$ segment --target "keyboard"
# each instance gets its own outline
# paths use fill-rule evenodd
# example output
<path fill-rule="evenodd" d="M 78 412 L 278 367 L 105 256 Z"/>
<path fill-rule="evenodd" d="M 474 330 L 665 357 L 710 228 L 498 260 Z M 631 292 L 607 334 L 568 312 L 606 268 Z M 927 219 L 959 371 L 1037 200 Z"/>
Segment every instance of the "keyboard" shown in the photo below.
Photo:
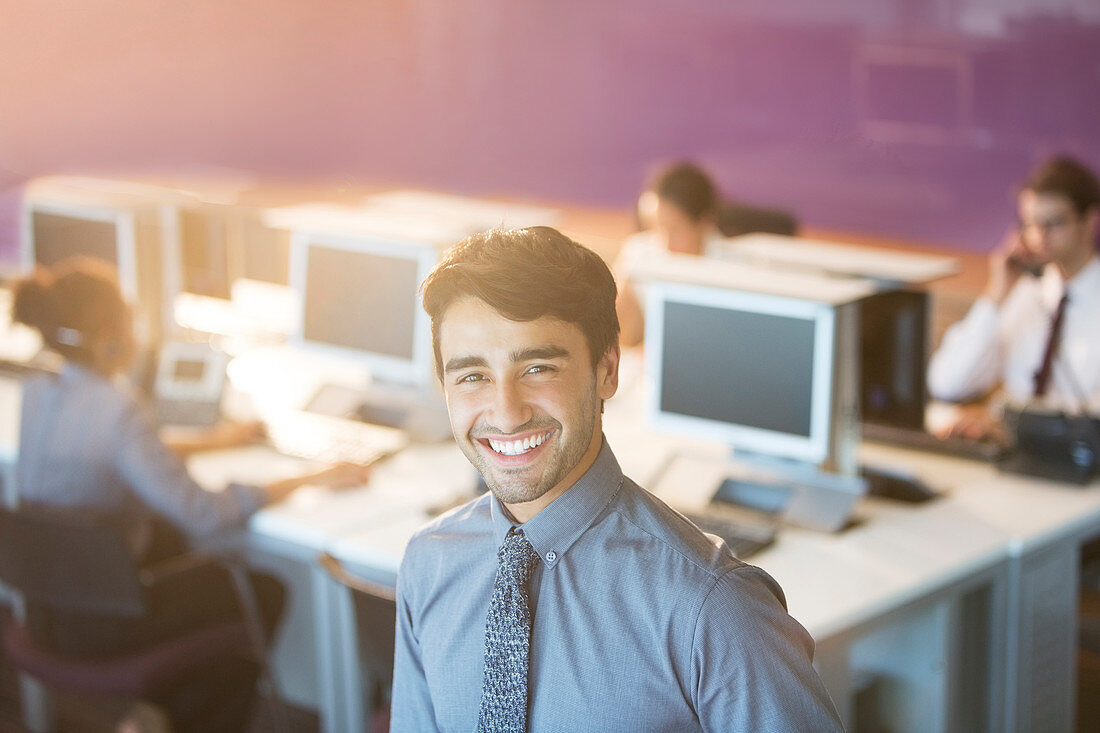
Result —
<path fill-rule="evenodd" d="M 1007 451 L 1007 446 L 995 441 L 976 440 L 954 437 L 938 437 L 924 431 L 907 428 L 865 423 L 863 427 L 863 438 L 869 441 L 975 460 L 991 462 L 1001 458 Z"/>
<path fill-rule="evenodd" d="M 279 453 L 329 463 L 349 463 L 368 465 L 399 451 L 408 445 L 408 436 L 401 430 L 307 411 L 285 411 L 265 416 L 264 422 L 269 442 Z"/>
<path fill-rule="evenodd" d="M 775 528 L 766 526 L 743 524 L 715 514 L 703 512 L 681 512 L 703 532 L 717 536 L 725 541 L 737 558 L 744 559 L 769 546 L 775 541 Z"/>

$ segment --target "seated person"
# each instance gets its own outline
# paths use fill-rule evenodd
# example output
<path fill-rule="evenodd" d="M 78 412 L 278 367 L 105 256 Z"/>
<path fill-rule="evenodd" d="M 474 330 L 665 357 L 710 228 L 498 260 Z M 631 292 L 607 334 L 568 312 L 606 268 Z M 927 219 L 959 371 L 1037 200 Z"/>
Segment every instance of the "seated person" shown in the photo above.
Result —
<path fill-rule="evenodd" d="M 40 270 L 14 285 L 12 319 L 41 331 L 45 346 L 58 353 L 65 363 L 59 373 L 34 376 L 24 383 L 16 479 L 21 509 L 100 522 L 120 532 L 140 565 L 163 560 L 186 549 L 185 534 L 206 534 L 242 524 L 252 512 L 308 483 L 339 487 L 360 485 L 368 479 L 364 468 L 344 465 L 262 486 L 232 485 L 218 493 L 202 490 L 188 474 L 179 456 L 160 440 L 152 420 L 116 379 L 131 366 L 135 354 L 131 315 L 110 266 L 92 259 L 71 259 L 50 270 Z M 230 577 L 223 569 L 210 565 L 195 573 L 184 573 L 149 589 L 149 614 L 139 619 L 52 613 L 47 624 L 31 624 L 38 642 L 69 654 L 92 655 L 116 653 L 153 643 L 190 629 L 234 617 L 240 613 Z M 175 730 L 243 730 L 247 722 L 257 670 L 253 663 L 244 660 L 182 685 L 154 702 L 165 709 Z M 270 635 L 281 614 L 283 587 L 272 578 L 256 576 L 252 579 Z M 222 447 L 250 438 L 255 432 L 247 426 L 222 425 L 206 438 L 205 447 Z M 186 450 L 201 447 L 193 436 Z"/>
<path fill-rule="evenodd" d="M 1032 404 L 1074 412 L 1100 412 L 1100 339 L 1096 328 L 1100 318 L 1100 264 L 1096 242 L 1100 211 L 1100 186 L 1094 173 L 1076 160 L 1056 157 L 1034 170 L 1017 195 L 1018 224 L 989 256 L 989 277 L 985 288 L 964 319 L 948 330 L 929 364 L 928 385 L 933 398 L 955 402 L 980 400 L 1000 385 L 1011 404 Z M 974 439 L 997 437 L 1002 430 L 997 419 L 981 405 L 965 408 L 947 432 Z"/>
<path fill-rule="evenodd" d="M 676 163 L 660 170 L 648 183 L 638 202 L 638 215 L 643 231 L 631 236 L 624 242 L 613 268 L 619 288 L 619 295 L 616 306 L 621 326 L 621 341 L 624 346 L 638 345 L 644 337 L 644 295 L 634 279 L 634 270 L 642 263 L 665 251 L 699 256 L 707 254 L 714 244 L 723 238 L 715 226 L 720 197 L 709 176 L 699 167 L 690 163 Z"/>

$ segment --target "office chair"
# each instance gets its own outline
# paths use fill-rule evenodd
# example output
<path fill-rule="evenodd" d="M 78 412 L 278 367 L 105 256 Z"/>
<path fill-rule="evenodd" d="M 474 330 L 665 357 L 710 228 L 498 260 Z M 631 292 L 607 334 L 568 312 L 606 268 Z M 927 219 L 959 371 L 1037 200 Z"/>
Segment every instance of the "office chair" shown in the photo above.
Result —
<path fill-rule="evenodd" d="M 758 207 L 730 201 L 719 204 L 716 223 L 719 232 L 725 237 L 730 237 L 757 232 L 793 236 L 798 233 L 798 221 L 792 213 L 781 210 Z"/>
<path fill-rule="evenodd" d="M 366 698 L 370 703 L 371 719 L 369 730 L 381 733 L 389 730 L 389 704 L 393 678 L 394 652 L 396 625 L 395 589 L 351 575 L 336 558 L 325 552 L 318 559 L 320 564 L 332 578 L 350 591 L 356 625 L 356 641 L 360 657 L 368 674 L 371 687 Z"/>
<path fill-rule="evenodd" d="M 243 568 L 198 554 L 181 556 L 140 571 L 119 535 L 106 528 L 73 521 L 0 509 L 0 582 L 20 593 L 25 606 L 24 621 L 13 621 L 4 629 L 2 641 L 7 657 L 17 669 L 53 689 L 109 698 L 144 699 L 229 656 L 251 656 L 260 664 L 262 685 L 270 696 L 274 691 L 266 661 L 263 627 L 255 597 Z M 141 648 L 106 656 L 75 656 L 57 652 L 36 642 L 33 630 L 47 624 L 50 612 L 86 613 L 119 618 L 138 618 L 146 613 L 146 590 L 152 583 L 210 562 L 223 564 L 231 574 L 242 610 L 242 619 L 217 622 Z M 51 726 L 50 720 L 34 716 L 37 711 L 23 710 L 28 727 Z M 277 725 L 285 730 L 284 710 L 277 710 Z M 279 708 L 277 696 L 271 699 Z"/>

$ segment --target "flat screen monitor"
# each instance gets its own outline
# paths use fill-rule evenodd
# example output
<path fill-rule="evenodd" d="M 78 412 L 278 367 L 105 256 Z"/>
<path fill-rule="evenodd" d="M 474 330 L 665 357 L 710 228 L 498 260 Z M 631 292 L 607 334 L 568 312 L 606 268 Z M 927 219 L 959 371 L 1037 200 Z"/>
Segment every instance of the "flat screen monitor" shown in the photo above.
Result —
<path fill-rule="evenodd" d="M 29 269 L 38 266 L 50 267 L 70 257 L 81 256 L 93 258 L 109 263 L 118 271 L 120 286 L 128 299 L 135 300 L 138 294 L 135 225 L 133 214 L 124 209 L 76 204 L 38 204 L 27 207 L 23 264 Z"/>
<path fill-rule="evenodd" d="M 890 291 L 871 296 L 860 302 L 861 366 L 860 390 L 861 394 L 861 418 L 863 422 L 923 431 L 927 398 L 925 372 L 927 363 L 929 295 L 920 291 Z"/>
<path fill-rule="evenodd" d="M 799 461 L 817 467 L 830 462 L 832 447 L 836 309 L 829 305 L 794 298 L 685 284 L 657 283 L 650 288 L 646 311 L 646 370 L 652 380 L 650 414 L 656 428 L 727 442 L 739 453 Z"/>
<path fill-rule="evenodd" d="M 180 287 L 183 292 L 229 300 L 232 280 L 230 263 L 228 214 L 214 207 L 179 207 L 177 218 L 180 270 Z"/>
<path fill-rule="evenodd" d="M 300 341 L 312 348 L 361 361 L 375 377 L 388 381 L 417 385 L 430 384 L 433 377 L 433 357 L 429 322 L 419 303 L 419 286 L 439 258 L 435 245 L 382 239 L 363 235 L 298 232 L 291 237 L 291 287 L 301 295 Z"/>

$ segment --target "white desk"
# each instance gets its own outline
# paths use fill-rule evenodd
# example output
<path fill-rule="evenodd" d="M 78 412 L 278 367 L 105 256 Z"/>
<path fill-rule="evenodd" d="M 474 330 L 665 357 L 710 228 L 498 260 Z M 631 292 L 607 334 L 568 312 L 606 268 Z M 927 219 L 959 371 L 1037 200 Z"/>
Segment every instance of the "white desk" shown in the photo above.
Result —
<path fill-rule="evenodd" d="M 435 445 L 414 445 L 375 467 L 367 486 L 335 492 L 319 487 L 302 487 L 282 502 L 262 509 L 251 517 L 247 532 L 233 544 L 246 552 L 250 563 L 279 577 L 288 586 L 288 603 L 272 655 L 282 694 L 300 707 L 320 709 L 325 720 L 331 720 L 333 685 L 332 651 L 324 644 L 330 639 L 327 578 L 315 560 L 338 537 L 361 532 L 383 531 L 392 526 L 407 526 L 406 518 L 415 511 L 418 524 L 426 520 L 425 508 L 450 503 L 459 497 L 470 495 L 476 485 L 476 474 L 452 442 Z M 317 464 L 284 456 L 265 446 L 249 447 L 196 455 L 187 464 L 198 482 L 209 490 L 220 490 L 231 480 L 260 484 L 314 470 Z M 390 573 L 379 578 L 383 582 L 395 582 L 396 565 Z M 325 730 L 340 730 L 327 725 Z"/>
<path fill-rule="evenodd" d="M 865 277 L 885 282 L 913 285 L 924 284 L 958 273 L 961 265 L 956 257 L 893 251 L 877 247 L 866 247 L 764 233 L 751 233 L 726 240 L 720 245 L 717 255 L 722 258 L 752 263 L 771 268 L 777 267 L 786 270 L 821 272 L 847 276 Z"/>

